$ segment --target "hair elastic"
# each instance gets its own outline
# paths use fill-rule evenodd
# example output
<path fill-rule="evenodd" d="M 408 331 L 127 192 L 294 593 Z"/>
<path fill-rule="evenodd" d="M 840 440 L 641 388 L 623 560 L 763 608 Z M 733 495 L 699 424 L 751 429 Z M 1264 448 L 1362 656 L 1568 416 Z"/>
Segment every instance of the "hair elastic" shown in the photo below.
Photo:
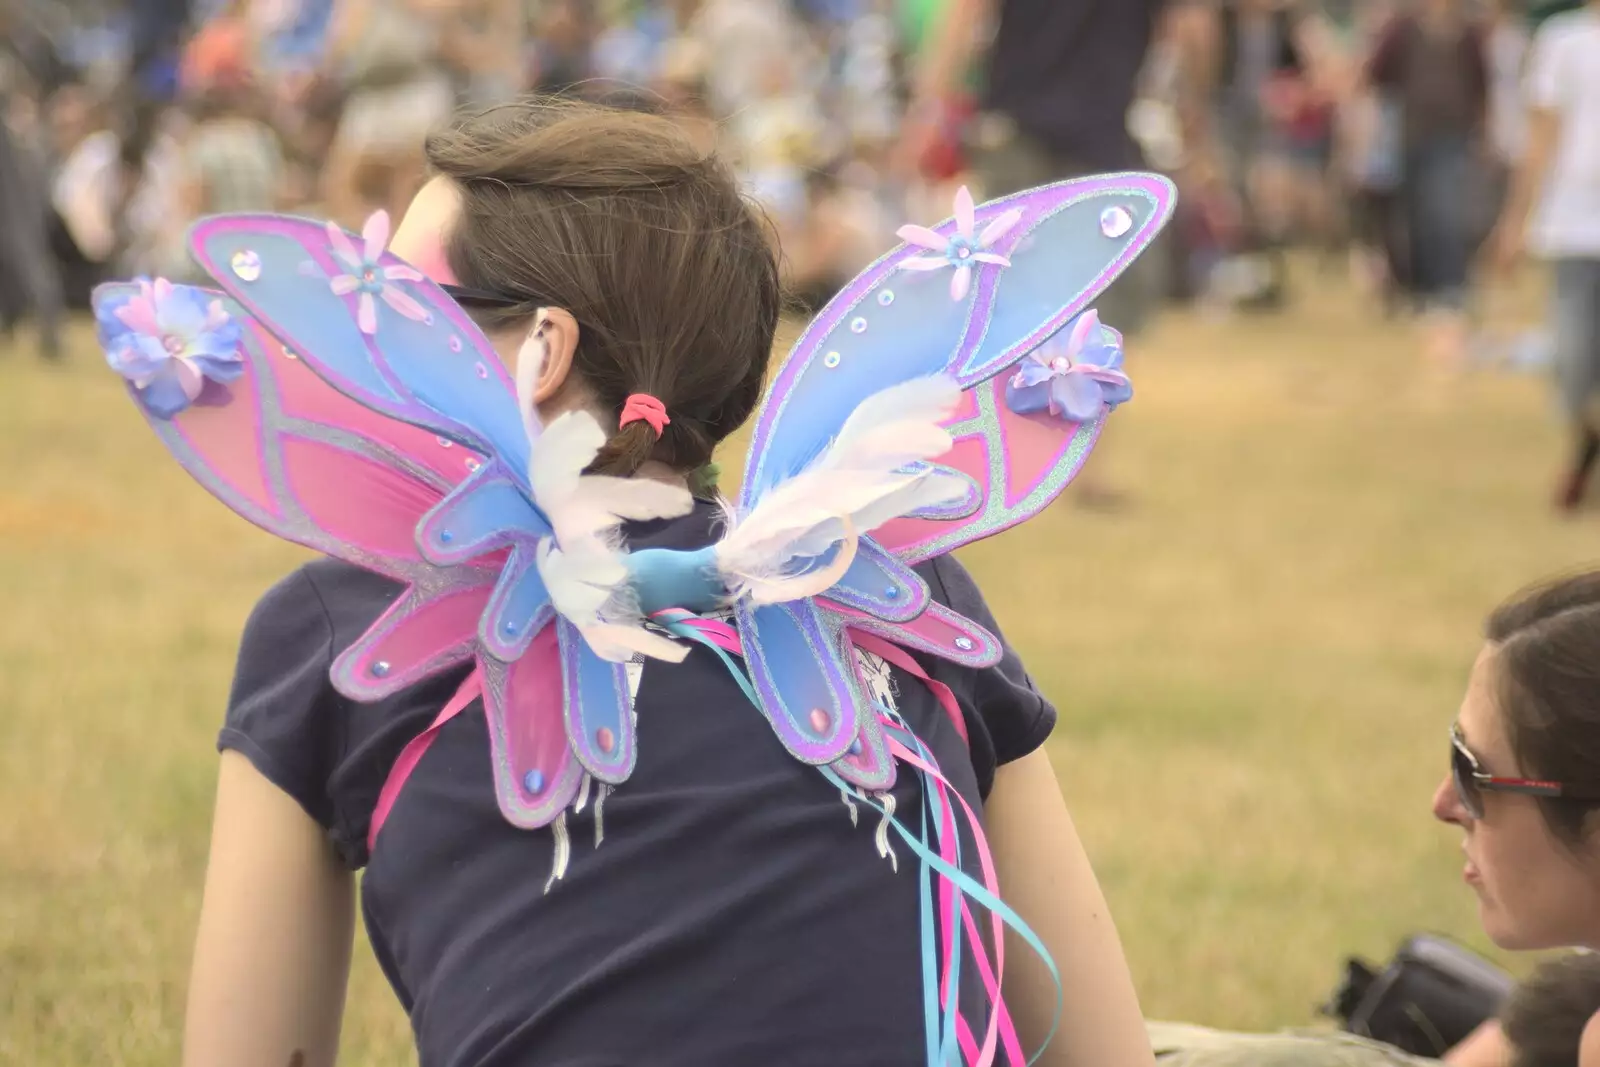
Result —
<path fill-rule="evenodd" d="M 636 421 L 645 421 L 652 427 L 658 438 L 662 435 L 664 429 L 671 421 L 667 414 L 665 406 L 660 400 L 648 394 L 636 393 L 627 397 L 618 421 L 618 430 Z"/>

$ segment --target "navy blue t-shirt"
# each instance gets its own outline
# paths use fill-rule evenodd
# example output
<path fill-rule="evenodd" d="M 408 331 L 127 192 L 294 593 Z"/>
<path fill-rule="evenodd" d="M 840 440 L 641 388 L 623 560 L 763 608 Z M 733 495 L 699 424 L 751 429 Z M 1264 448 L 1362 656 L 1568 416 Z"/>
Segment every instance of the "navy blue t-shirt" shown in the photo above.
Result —
<path fill-rule="evenodd" d="M 331 842 L 352 868 L 364 867 L 362 911 L 378 960 L 410 1015 L 423 1067 L 703 1067 L 710 1065 L 922 1067 L 923 1045 L 917 866 L 901 843 L 897 873 L 875 848 L 876 812 L 862 808 L 857 826 L 837 789 L 789 755 L 713 653 L 697 647 L 683 664 L 647 663 L 637 693 L 638 762 L 629 781 L 564 816 L 568 869 L 548 888 L 558 834 L 516 829 L 502 818 L 494 797 L 486 721 L 478 702 L 445 725 L 408 780 L 368 855 L 370 812 L 402 746 L 426 728 L 466 674 L 464 668 L 375 704 L 352 704 L 330 687 L 331 659 L 356 640 L 398 594 L 393 582 L 340 562 L 318 561 L 299 569 L 262 598 L 246 628 L 220 748 L 237 750 L 327 829 Z M 897 707 L 935 755 L 948 778 L 977 810 L 998 766 L 1041 746 L 1057 717 L 1010 651 L 1000 665 L 980 672 L 929 660 L 922 665 L 957 694 L 970 737 L 970 748 L 920 681 L 893 672 Z M 948 557 L 919 568 L 940 601 L 991 629 L 996 625 L 967 573 Z M 633 547 L 697 548 L 711 542 L 717 511 L 705 505 L 684 519 L 643 525 L 630 532 Z M 894 791 L 900 812 L 915 812 L 920 801 L 915 774 L 903 769 Z"/>

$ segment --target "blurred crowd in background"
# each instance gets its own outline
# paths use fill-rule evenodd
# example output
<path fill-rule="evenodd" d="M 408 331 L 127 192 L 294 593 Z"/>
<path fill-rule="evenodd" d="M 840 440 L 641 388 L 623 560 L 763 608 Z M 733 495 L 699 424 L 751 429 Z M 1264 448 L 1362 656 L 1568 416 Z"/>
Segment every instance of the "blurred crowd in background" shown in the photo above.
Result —
<path fill-rule="evenodd" d="M 899 223 L 943 218 L 958 183 L 990 196 L 1078 173 L 1139 167 L 1170 173 L 1183 190 L 1181 217 L 1137 285 L 1148 305 L 1196 299 L 1213 308 L 1272 314 L 1297 300 L 1290 259 L 1320 271 L 1353 271 L 1392 315 L 1419 315 L 1427 352 L 1446 363 L 1469 356 L 1474 287 L 1525 138 L 1529 41 L 1541 21 L 1581 4 L 1570 0 L 1225 0 L 232 0 L 0 0 L 0 327 L 34 316 L 46 354 L 56 354 L 59 308 L 81 306 L 98 277 L 139 273 L 191 274 L 182 239 L 189 219 L 211 212 L 294 209 L 356 226 L 375 207 L 399 212 L 422 179 L 422 139 L 460 107 L 485 107 L 526 92 L 569 93 L 671 112 L 735 163 L 772 218 L 795 295 L 813 306 L 892 243 Z"/>

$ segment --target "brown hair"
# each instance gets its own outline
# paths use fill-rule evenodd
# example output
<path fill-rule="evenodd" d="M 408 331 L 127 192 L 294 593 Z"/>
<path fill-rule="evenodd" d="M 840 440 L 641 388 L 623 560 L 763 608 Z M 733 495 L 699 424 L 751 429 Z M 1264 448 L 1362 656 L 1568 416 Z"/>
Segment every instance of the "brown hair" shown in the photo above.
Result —
<path fill-rule="evenodd" d="M 1497 647 L 1492 662 L 1500 709 L 1510 745 L 1524 774 L 1576 786 L 1600 787 L 1600 571 L 1562 577 L 1523 592 L 1496 610 L 1487 622 L 1486 638 Z M 1538 798 L 1546 822 L 1557 837 L 1574 848 L 1583 843 L 1588 818 L 1600 805 L 1562 798 Z"/>
<path fill-rule="evenodd" d="M 659 438 L 645 422 L 633 422 L 610 437 L 590 470 L 627 476 L 652 459 L 689 473 L 709 464 L 714 446 L 745 422 L 759 400 L 781 310 L 779 271 L 760 216 L 743 197 L 726 165 L 695 145 L 669 118 L 565 100 L 531 100 L 489 109 L 428 138 L 427 156 L 434 169 L 454 180 L 463 193 L 460 220 L 447 242 L 447 261 L 461 284 L 514 298 L 516 305 L 473 312 L 486 330 L 526 323 L 540 306 L 567 308 L 580 325 L 573 367 L 600 404 L 616 418 L 630 393 L 651 394 L 664 404 L 671 420 Z"/>
<path fill-rule="evenodd" d="M 1600 1011 L 1600 955 L 1575 953 L 1546 962 L 1516 987 L 1500 1014 L 1507 1041 L 1513 1048 L 1512 1067 L 1577 1067 L 1583 1031 L 1591 1017 Z"/>

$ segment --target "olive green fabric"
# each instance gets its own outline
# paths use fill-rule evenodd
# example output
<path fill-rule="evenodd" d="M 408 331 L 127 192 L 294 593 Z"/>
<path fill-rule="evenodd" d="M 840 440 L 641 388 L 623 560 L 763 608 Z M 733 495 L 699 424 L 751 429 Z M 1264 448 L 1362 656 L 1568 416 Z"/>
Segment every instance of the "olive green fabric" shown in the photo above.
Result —
<path fill-rule="evenodd" d="M 1438 1061 L 1415 1058 L 1385 1045 L 1335 1031 L 1310 1030 L 1272 1034 L 1235 1033 L 1184 1024 L 1148 1022 L 1147 1031 L 1161 1067 L 1439 1067 Z"/>

